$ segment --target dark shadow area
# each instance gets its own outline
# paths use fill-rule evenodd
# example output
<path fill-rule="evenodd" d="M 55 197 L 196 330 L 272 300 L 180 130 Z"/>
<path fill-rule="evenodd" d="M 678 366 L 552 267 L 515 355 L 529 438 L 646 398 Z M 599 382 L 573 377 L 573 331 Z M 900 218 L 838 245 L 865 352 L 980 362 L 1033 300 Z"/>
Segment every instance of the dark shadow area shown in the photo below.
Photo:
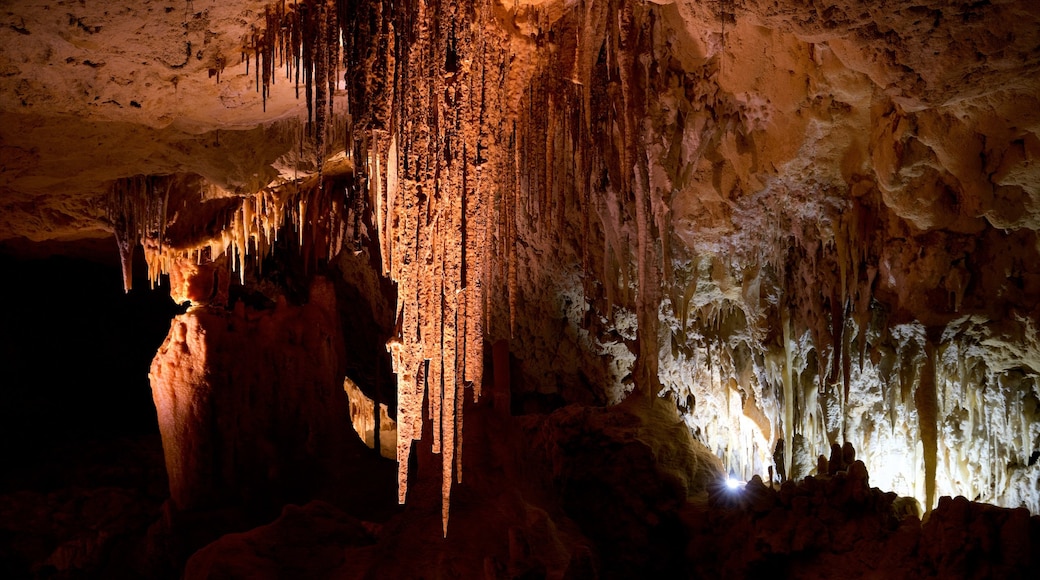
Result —
<path fill-rule="evenodd" d="M 0 472 L 0 577 L 66 577 L 57 570 L 84 570 L 121 576 L 134 567 L 149 525 L 158 517 L 159 508 L 168 495 L 161 443 L 148 375 L 151 359 L 167 334 L 171 318 L 185 308 L 174 305 L 166 287 L 150 289 L 142 256 L 136 256 L 134 290 L 124 294 L 114 241 L 110 261 L 83 258 L 72 248 L 57 255 L 21 258 L 0 252 L 0 271 L 4 272 L 0 292 L 0 455 L 4 467 Z"/>
<path fill-rule="evenodd" d="M 66 441 L 159 433 L 148 378 L 150 361 L 167 334 L 171 317 L 183 310 L 173 303 L 166 288 L 149 289 L 142 260 L 135 269 L 135 289 L 124 294 L 118 265 L 57 257 L 24 261 L 0 255 L 0 266 L 7 282 L 0 286 L 0 368 L 4 369 L 3 387 L 0 391 L 0 453 L 8 468 L 47 460 L 39 454 L 51 446 Z"/>

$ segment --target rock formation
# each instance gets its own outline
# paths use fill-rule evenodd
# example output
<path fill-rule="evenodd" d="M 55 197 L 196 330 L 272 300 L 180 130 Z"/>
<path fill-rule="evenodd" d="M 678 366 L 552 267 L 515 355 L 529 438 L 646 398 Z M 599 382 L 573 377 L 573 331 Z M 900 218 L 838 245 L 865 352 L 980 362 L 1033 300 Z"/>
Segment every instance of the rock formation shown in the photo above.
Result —
<path fill-rule="evenodd" d="M 124 290 L 133 288 L 135 260 L 184 307 L 152 362 L 151 380 L 172 496 L 153 535 L 182 540 L 177 567 L 205 541 L 189 529 L 221 534 L 268 521 L 287 503 L 317 501 L 255 531 L 263 550 L 250 565 L 275 558 L 286 529 L 315 524 L 317 542 L 344 541 L 373 572 L 411 538 L 442 543 L 427 555 L 445 574 L 627 576 L 641 569 L 698 574 L 784 564 L 791 574 L 828 575 L 835 565 L 882 573 L 903 569 L 924 575 L 1014 573 L 1028 567 L 1040 505 L 1040 139 L 1040 8 L 1029 0 L 883 2 L 595 0 L 278 0 L 105 2 L 30 0 L 0 8 L 0 244 L 9 255 L 86 252 L 120 261 Z M 363 448 L 351 425 L 371 448 L 394 432 L 399 509 L 366 500 L 363 472 L 382 486 L 387 464 Z M 199 553 L 187 569 L 202 575 L 248 570 L 220 560 L 246 540 L 229 537 Z M 726 473 L 747 484 L 741 500 L 711 487 Z M 961 524 L 1008 549 L 953 538 Z M 482 517 L 508 531 L 480 537 Z M 331 560 L 315 570 L 354 574 Z M 887 550 L 892 561 L 871 561 L 875 550 Z M 997 506 L 964 505 L 955 495 Z M 458 563 L 481 549 L 487 558 Z"/>

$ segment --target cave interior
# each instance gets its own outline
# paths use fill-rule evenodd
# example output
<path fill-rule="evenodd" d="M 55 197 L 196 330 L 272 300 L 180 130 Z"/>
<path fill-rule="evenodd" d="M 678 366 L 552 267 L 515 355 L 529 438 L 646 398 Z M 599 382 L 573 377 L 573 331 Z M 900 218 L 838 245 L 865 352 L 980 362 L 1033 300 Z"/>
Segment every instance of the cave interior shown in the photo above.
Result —
<path fill-rule="evenodd" d="M 1034 0 L 227 0 L 0 0 L 0 368 L 0 576 L 41 578 L 645 578 L 649 577 L 1030 578 L 1040 567 L 1040 8 Z"/>

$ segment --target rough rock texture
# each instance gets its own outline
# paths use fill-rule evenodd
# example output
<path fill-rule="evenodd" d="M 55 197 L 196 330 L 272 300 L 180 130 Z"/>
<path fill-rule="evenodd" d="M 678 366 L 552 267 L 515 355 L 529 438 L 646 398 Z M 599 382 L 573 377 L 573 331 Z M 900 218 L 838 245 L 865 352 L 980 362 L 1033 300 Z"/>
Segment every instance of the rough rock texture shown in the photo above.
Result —
<path fill-rule="evenodd" d="M 348 560 L 349 549 L 374 543 L 371 533 L 362 523 L 327 503 L 315 501 L 302 506 L 288 505 L 274 522 L 245 533 L 229 534 L 200 550 L 190 560 L 185 571 L 186 578 L 242 578 L 329 577 Z"/>
<path fill-rule="evenodd" d="M 852 440 L 882 486 L 917 497 L 930 509 L 939 495 L 962 493 L 1007 505 L 1037 508 L 1036 367 L 1033 345 L 1039 280 L 1031 267 L 1038 245 L 1035 230 L 999 218 L 1008 209 L 1004 179 L 991 169 L 1008 160 L 1023 177 L 1034 165 L 1023 152 L 1036 132 L 1036 93 L 1027 80 L 1037 66 L 1035 31 L 1010 24 L 1002 49 L 978 47 L 976 65 L 948 66 L 951 56 L 968 50 L 977 21 L 1036 20 L 1036 10 L 1020 3 L 947 7 L 925 24 L 925 7 L 862 7 L 780 8 L 752 3 L 723 7 L 693 3 L 665 3 L 661 8 L 624 7 L 616 27 L 604 25 L 597 9 L 527 12 L 545 39 L 568 39 L 577 30 L 577 49 L 560 40 L 535 54 L 552 54 L 520 114 L 530 132 L 548 135 L 545 144 L 525 151 L 532 176 L 517 232 L 522 324 L 511 342 L 527 376 L 572 400 L 591 382 L 591 400 L 615 402 L 632 388 L 664 392 L 686 412 L 690 427 L 740 476 L 765 475 L 778 439 L 786 442 L 785 473 L 802 478 L 834 441 Z M 954 88 L 953 70 L 994 83 L 985 91 L 971 83 Z M 601 46 L 600 61 L 583 69 L 581 48 Z M 581 118 L 594 133 L 590 143 L 572 135 Z M 569 176 L 592 173 L 592 186 Z M 1033 174 L 1022 191 L 1036 189 Z M 910 47 L 935 43 L 929 52 Z"/>
<path fill-rule="evenodd" d="M 557 578 L 629 577 L 685 570 L 684 537 L 679 511 L 689 497 L 703 496 L 721 472 L 716 459 L 688 436 L 673 408 L 660 403 L 652 409 L 627 405 L 595 410 L 571 405 L 547 416 L 505 417 L 486 404 L 467 406 L 472 443 L 467 445 L 465 459 L 483 467 L 469 472 L 455 491 L 449 537 L 441 538 L 439 494 L 440 461 L 428 451 L 417 453 L 406 511 L 378 524 L 362 523 L 331 506 L 315 502 L 301 507 L 289 506 L 274 523 L 240 534 L 231 534 L 194 554 L 185 571 L 192 578 L 217 578 L 223 574 L 246 575 L 296 566 L 340 578 L 449 576 L 472 578 L 548 577 Z"/>
<path fill-rule="evenodd" d="M 1040 518 L 1031 517 L 1026 509 L 1006 509 L 969 502 L 964 498 L 944 497 L 923 526 L 916 515 L 916 509 L 905 510 L 904 498 L 869 487 L 866 469 L 858 460 L 847 471 L 785 484 L 778 490 L 765 487 L 759 478 L 736 490 L 719 490 L 705 505 L 691 504 L 684 509 L 682 517 L 688 528 L 687 555 L 695 576 L 724 573 L 747 577 L 762 576 L 828 578 L 912 577 L 945 578 L 1028 577 L 1040 563 L 1032 550 L 1040 536 Z"/>
<path fill-rule="evenodd" d="M 560 495 L 563 509 L 598 547 L 599 568 L 606 577 L 629 577 L 664 574 L 685 568 L 682 544 L 685 535 L 676 513 L 690 497 L 703 494 L 724 477 L 720 462 L 701 444 L 692 440 L 681 422 L 660 403 L 647 410 L 631 404 L 605 408 L 569 406 L 524 425 L 524 438 L 529 439 L 536 461 L 544 462 L 536 472 L 549 475 L 549 483 Z"/>
<path fill-rule="evenodd" d="M 40 0 L 3 4 L 0 15 L 0 237 L 16 251 L 34 242 L 114 236 L 129 281 L 135 248 L 142 246 L 151 280 L 168 273 L 175 298 L 217 310 L 244 297 L 275 296 L 335 264 L 360 271 L 353 288 L 374 312 L 361 343 L 388 345 L 353 381 L 397 417 L 398 500 L 409 498 L 408 485 L 431 486 L 431 462 L 436 465 L 441 535 L 447 535 L 452 487 L 465 480 L 464 411 L 484 388 L 488 365 L 509 388 L 517 412 L 547 412 L 566 405 L 673 404 L 690 434 L 739 479 L 816 476 L 832 444 L 850 442 L 880 488 L 915 498 L 930 513 L 945 495 L 1040 511 L 1040 239 L 1040 97 L 1040 6 L 1030 0 L 871 2 L 854 1 L 422 0 L 405 4 L 357 0 L 93 3 Z M 261 334 L 272 377 L 293 367 L 292 321 L 279 306 Z M 173 342 L 210 328 L 200 320 L 250 320 L 239 314 L 189 314 L 171 329 Z M 327 367 L 330 392 L 305 406 L 343 407 L 341 368 Z M 206 352 L 246 353 L 215 325 Z M 296 271 L 264 271 L 270 253 L 302 256 Z M 175 469 L 182 454 L 168 448 L 172 481 L 207 473 Z M 210 491 L 225 498 L 252 484 L 248 478 Z M 322 436 L 349 420 L 345 412 L 320 424 Z M 599 410 L 561 412 L 597 424 Z M 606 481 L 617 474 L 577 452 Z M 384 307 L 389 284 L 397 287 L 393 315 Z M 612 441 L 616 433 L 603 427 L 593 439 Z M 389 363 L 397 389 L 385 388 Z M 510 502 L 516 519 L 526 502 Z M 275 401 L 285 388 L 266 386 Z"/>
<path fill-rule="evenodd" d="M 834 473 L 768 488 L 759 477 L 732 489 L 720 479 L 716 460 L 696 444 L 679 447 L 662 423 L 680 424 L 677 417 L 658 407 L 648 413 L 624 406 L 591 411 L 572 405 L 545 417 L 513 420 L 491 415 L 488 406 L 467 408 L 478 435 L 491 424 L 499 431 L 496 440 L 482 438 L 468 446 L 467 460 L 495 453 L 489 468 L 457 488 L 450 536 L 439 539 L 438 466 L 434 456 L 419 457 L 419 482 L 413 482 L 407 511 L 380 524 L 362 522 L 323 502 L 288 507 L 273 523 L 242 533 L 230 534 L 197 552 L 188 563 L 187 578 L 212 578 L 305 573 L 341 578 L 444 576 L 487 578 L 630 578 L 657 575 L 684 577 L 949 578 L 1030 578 L 1039 564 L 1035 548 L 1040 540 L 1040 519 L 1022 508 L 1008 509 L 944 497 L 923 526 L 916 501 L 870 487 L 864 463 L 855 460 Z M 515 458 L 501 451 L 518 448 Z"/>
<path fill-rule="evenodd" d="M 251 512 L 263 513 L 288 502 L 327 493 L 343 470 L 341 458 L 348 456 L 351 435 L 345 399 L 335 396 L 342 373 L 342 340 L 331 282 L 319 279 L 311 287 L 307 304 L 293 307 L 283 302 L 266 311 L 247 308 L 241 301 L 232 313 L 195 310 L 174 318 L 168 338 L 159 349 L 150 373 L 170 482 L 171 501 L 178 511 L 202 511 L 237 505 Z"/>
<path fill-rule="evenodd" d="M 145 557 L 148 548 L 146 531 L 159 515 L 162 503 L 168 496 L 161 446 L 156 435 L 147 437 L 74 441 L 52 454 L 52 462 L 42 462 L 26 467 L 14 462 L 8 463 L 0 483 L 0 574 L 9 578 L 30 577 L 75 578 L 109 576 L 148 576 L 151 572 Z"/>
<path fill-rule="evenodd" d="M 396 459 L 397 437 L 396 422 L 389 416 L 387 404 L 379 404 L 378 413 L 375 404 L 348 376 L 344 381 L 344 388 L 350 407 L 350 419 L 356 433 L 369 448 L 375 449 L 377 445 L 382 456 L 391 459 Z"/>

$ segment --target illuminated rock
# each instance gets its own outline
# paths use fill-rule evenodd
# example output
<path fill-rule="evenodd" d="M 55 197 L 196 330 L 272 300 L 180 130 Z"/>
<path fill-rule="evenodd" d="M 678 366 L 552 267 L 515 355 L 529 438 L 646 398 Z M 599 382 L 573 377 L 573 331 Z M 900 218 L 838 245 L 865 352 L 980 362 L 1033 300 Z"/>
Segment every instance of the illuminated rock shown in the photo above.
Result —
<path fill-rule="evenodd" d="M 331 283 L 318 279 L 310 289 L 308 303 L 294 307 L 282 301 L 270 310 L 254 310 L 239 303 L 233 312 L 197 310 L 175 317 L 169 336 L 156 355 L 150 374 L 166 460 L 172 503 L 180 511 L 215 510 L 230 506 L 250 512 L 267 513 L 285 503 L 330 493 L 344 470 L 351 438 L 356 438 L 344 420 L 350 417 L 345 398 L 339 397 L 343 359 L 341 334 Z"/>

